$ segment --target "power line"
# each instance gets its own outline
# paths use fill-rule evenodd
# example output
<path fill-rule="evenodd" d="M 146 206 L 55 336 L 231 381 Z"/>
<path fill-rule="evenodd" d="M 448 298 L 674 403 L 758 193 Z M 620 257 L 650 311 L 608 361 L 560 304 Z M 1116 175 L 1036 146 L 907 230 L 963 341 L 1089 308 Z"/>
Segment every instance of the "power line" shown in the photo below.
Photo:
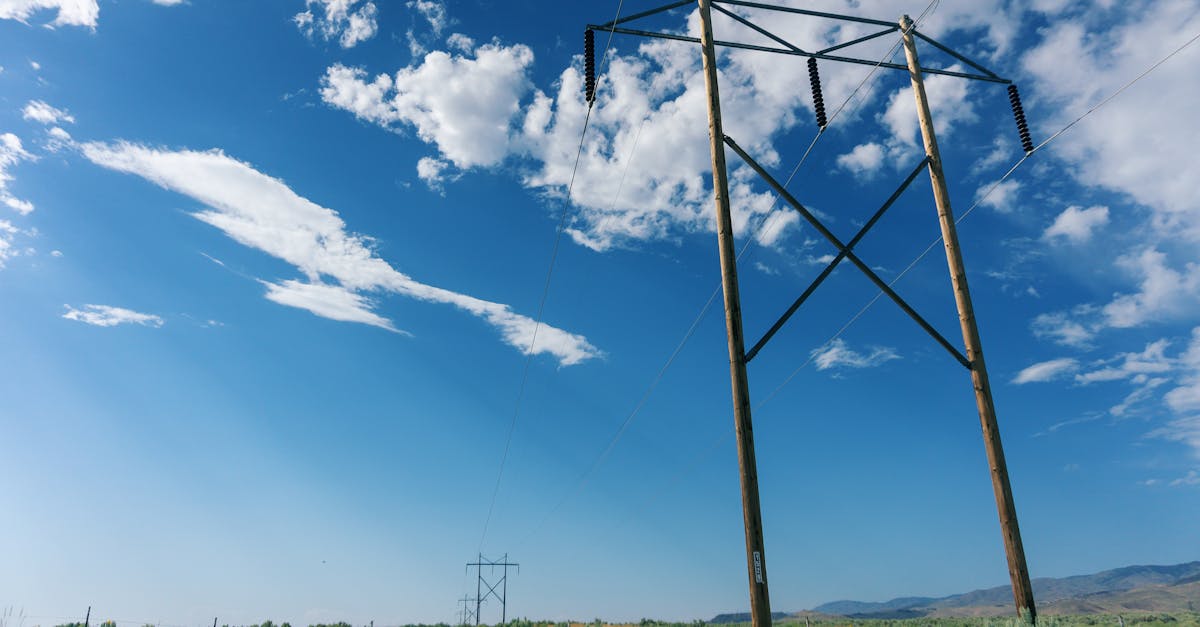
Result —
<path fill-rule="evenodd" d="M 562 211 L 556 228 L 551 257 L 541 297 L 529 348 L 526 355 L 512 417 L 506 437 L 501 460 L 478 548 L 482 551 L 494 509 L 511 445 L 533 358 L 537 335 L 540 328 L 543 315 L 567 217 L 576 178 L 590 121 L 593 103 L 589 102 L 566 195 L 564 199 Z M 608 41 L 602 57 L 602 69 L 607 60 L 614 33 L 610 30 Z M 623 5 L 623 0 L 619 0 L 615 19 L 619 19 Z"/>

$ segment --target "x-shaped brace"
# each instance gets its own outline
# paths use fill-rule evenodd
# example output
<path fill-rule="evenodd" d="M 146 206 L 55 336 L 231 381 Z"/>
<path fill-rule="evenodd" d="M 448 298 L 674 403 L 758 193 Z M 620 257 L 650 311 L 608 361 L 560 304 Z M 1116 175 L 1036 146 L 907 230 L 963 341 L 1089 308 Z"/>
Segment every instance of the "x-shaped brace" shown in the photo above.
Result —
<path fill-rule="evenodd" d="M 969 370 L 973 367 L 970 361 L 935 329 L 866 264 L 852 250 L 892 205 L 928 163 L 928 156 L 912 171 L 902 184 L 848 243 L 843 243 L 759 164 L 753 159 L 730 137 L 724 136 L 724 142 L 735 152 L 773 188 L 775 192 L 797 211 L 824 237 L 838 249 L 838 253 L 814 281 L 771 328 L 745 355 L 745 362 L 751 361 L 771 338 L 843 260 L 847 259 L 892 300 L 938 343 L 944 348 L 962 365 Z"/>

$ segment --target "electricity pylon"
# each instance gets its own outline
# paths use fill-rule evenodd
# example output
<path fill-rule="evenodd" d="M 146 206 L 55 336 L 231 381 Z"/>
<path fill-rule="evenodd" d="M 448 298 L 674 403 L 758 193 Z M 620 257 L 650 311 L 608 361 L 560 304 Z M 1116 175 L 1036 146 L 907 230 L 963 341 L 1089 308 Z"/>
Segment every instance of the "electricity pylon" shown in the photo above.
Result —
<path fill-rule="evenodd" d="M 979 334 L 923 78 L 924 74 L 939 74 L 1008 85 L 1010 99 L 1025 152 L 1033 150 L 1016 87 L 1008 81 L 950 48 L 918 32 L 907 14 L 898 23 L 742 0 L 682 0 L 600 25 L 588 25 L 585 35 L 585 91 L 589 107 L 595 100 L 594 30 L 699 43 L 706 86 L 717 227 L 739 463 L 752 620 L 754 627 L 768 627 L 771 623 L 765 553 L 746 365 L 841 262 L 848 259 L 970 373 L 989 466 L 1017 613 L 1026 620 L 1036 621 L 1036 610 Z M 926 155 L 905 181 L 848 243 L 843 243 L 745 151 L 723 132 L 715 50 L 717 46 L 803 57 L 807 57 L 818 124 L 823 130 L 826 124 L 816 59 L 909 71 Z M 745 350 L 725 155 L 726 144 L 733 150 L 838 250 L 838 254 L 764 336 L 749 351 Z M 929 171 L 962 333 L 965 355 L 943 336 L 852 251 L 859 242 L 924 168 Z M 816 51 L 803 50 L 722 5 L 882 26 L 883 30 Z M 631 29 L 620 25 L 694 3 L 699 5 L 700 37 Z M 830 54 L 899 31 L 908 61 L 905 65 Z M 712 15 L 713 8 L 779 46 L 716 40 L 713 35 Z M 920 67 L 914 39 L 918 38 L 971 67 L 967 72 Z"/>

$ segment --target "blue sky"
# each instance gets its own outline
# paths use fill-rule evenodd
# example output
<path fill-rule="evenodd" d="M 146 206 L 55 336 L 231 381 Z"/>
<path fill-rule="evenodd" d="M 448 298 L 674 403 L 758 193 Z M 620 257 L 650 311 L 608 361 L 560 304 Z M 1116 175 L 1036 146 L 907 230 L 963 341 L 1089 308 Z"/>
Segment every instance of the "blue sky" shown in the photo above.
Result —
<path fill-rule="evenodd" d="M 744 554 L 721 303 L 689 330 L 719 282 L 698 50 L 685 43 L 614 37 L 569 200 L 567 194 L 587 107 L 581 96 L 582 26 L 612 19 L 620 3 L 413 1 L 0 0 L 0 500 L 0 605 L 23 608 L 30 626 L 93 617 L 174 625 L 347 620 L 357 624 L 449 621 L 473 584 L 463 565 L 480 553 L 521 563 L 509 583 L 509 617 L 694 619 L 746 608 Z M 1189 46 L 1058 137 L 994 187 L 1022 154 L 1002 86 L 936 76 L 927 80 L 951 189 L 963 243 L 1032 576 L 1065 576 L 1136 563 L 1175 563 L 1200 557 L 1200 258 L 1200 200 L 1194 180 L 1200 47 Z M 858 272 L 842 267 L 750 365 L 772 608 L 792 611 L 832 600 L 946 594 L 1007 583 L 1002 546 L 968 375 L 886 299 L 854 318 L 877 292 Z M 918 28 L 1018 82 L 1037 144 L 1200 34 L 1200 5 L 1193 1 L 991 0 L 934 4 Z M 922 157 L 905 73 L 822 62 L 826 106 L 835 116 L 788 187 L 847 240 Z M 833 251 L 730 154 L 747 338 L 756 340 L 820 270 Z M 727 49 L 721 53 L 726 132 L 785 180 L 816 135 L 804 60 Z M 924 173 L 857 249 L 890 282 L 935 241 L 939 230 Z M 943 258 L 936 246 L 895 285 L 952 342 L 960 338 Z M 773 30 L 804 48 L 870 32 L 821 20 L 772 18 Z M 818 8 L 889 20 L 927 11 L 924 1 L 824 2 Z M 691 7 L 646 20 L 643 28 L 695 33 Z M 852 49 L 874 61 L 896 53 L 891 35 Z M 717 37 L 759 42 L 726 17 L 716 18 Z M 924 46 L 925 64 L 945 68 L 955 61 Z M 497 491 L 495 487 L 510 425 L 515 426 Z M 655 4 L 623 2 L 625 16 Z"/>

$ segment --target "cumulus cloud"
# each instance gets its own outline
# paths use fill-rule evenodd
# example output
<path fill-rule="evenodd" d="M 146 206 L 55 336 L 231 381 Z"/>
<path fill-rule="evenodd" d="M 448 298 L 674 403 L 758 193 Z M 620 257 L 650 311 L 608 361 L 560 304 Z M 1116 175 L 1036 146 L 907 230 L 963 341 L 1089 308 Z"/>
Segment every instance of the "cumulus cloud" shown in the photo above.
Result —
<path fill-rule="evenodd" d="M 106 327 L 112 327 L 124 324 L 133 324 L 158 328 L 163 326 L 164 322 L 162 318 L 156 315 L 142 313 L 125 308 L 103 305 L 87 304 L 81 309 L 76 309 L 69 305 L 64 305 L 68 311 L 61 317 L 95 326 Z"/>
<path fill-rule="evenodd" d="M 599 250 L 650 239 L 675 239 L 685 233 L 712 229 L 706 144 L 703 82 L 694 48 L 677 42 L 618 40 L 636 48 L 617 51 L 606 62 L 571 200 L 578 216 L 567 231 L 577 243 Z M 382 127 L 410 127 L 438 152 L 430 158 L 464 169 L 493 166 L 512 156 L 522 159 L 524 184 L 549 198 L 561 198 L 566 191 L 585 113 L 579 59 L 560 73 L 554 86 L 535 88 L 529 83 L 531 60 L 498 67 L 490 78 L 504 81 L 504 98 L 494 102 L 450 89 L 440 101 L 420 85 L 394 86 L 399 75 L 414 83 L 453 72 L 469 76 L 477 53 L 473 42 L 454 39 L 446 52 L 435 52 L 392 74 L 334 65 L 323 78 L 325 101 Z M 1030 115 L 1052 128 L 1137 72 L 1109 72 L 1110 66 L 1141 70 L 1160 55 L 1166 43 L 1142 54 L 1136 43 L 1151 35 L 1156 42 L 1173 42 L 1163 34 L 1195 32 L 1187 0 L 1158 0 L 1167 12 L 1116 7 L 1132 16 L 1089 41 L 1079 29 L 1075 48 L 1067 45 L 1071 23 L 1108 18 L 1099 14 L 1055 21 L 1022 64 L 1032 79 L 1030 112 L 1049 106 L 1051 115 Z M 1126 121 L 1142 118 L 1136 109 L 1112 117 L 1108 123 L 1090 120 L 1063 138 L 1058 155 L 1082 166 L 1080 180 L 1089 185 L 1106 178 L 1102 171 L 1128 161 L 1132 166 L 1110 180 L 1111 188 L 1138 194 L 1168 182 L 1175 199 L 1191 194 L 1187 176 L 1171 176 L 1140 166 L 1141 161 L 1187 163 L 1197 135 L 1186 104 L 1197 100 L 1185 64 L 1178 64 L 1168 86 L 1177 96 L 1157 131 L 1131 132 Z M 810 124 L 810 94 L 793 86 L 805 80 L 804 64 L 753 51 L 722 49 L 721 75 L 727 132 L 771 168 L 779 164 L 773 142 L 802 122 Z M 1018 3 L 987 1 L 938 8 L 920 28 L 939 39 L 954 31 L 972 33 L 983 57 L 1006 52 L 1021 29 L 1062 11 L 1088 13 L 1078 6 L 1060 2 Z M 866 140 L 840 160 L 840 167 L 862 175 L 893 161 L 898 167 L 921 153 L 911 88 L 872 80 L 856 97 L 860 103 L 879 105 L 880 136 Z M 936 75 L 926 80 L 938 130 L 945 137 L 977 118 L 972 89 L 984 90 L 969 81 Z M 821 20 L 777 18 L 771 30 L 803 48 L 816 49 L 869 33 L 869 26 Z M 869 69 L 829 72 L 824 85 L 827 102 L 835 103 L 850 94 Z M 721 38 L 761 43 L 761 36 L 719 14 L 715 17 Z M 424 16 L 436 31 L 446 22 L 443 3 L 414 0 L 408 6 Z M 464 147 L 449 129 L 477 127 L 481 118 L 493 124 L 477 147 Z M 772 199 L 754 197 L 752 180 L 732 182 L 751 203 L 746 215 L 760 218 Z M 896 41 L 890 36 L 856 46 L 857 56 L 880 59 Z M 1013 180 L 1000 188 L 990 201 L 999 210 L 1009 209 L 1020 184 Z M 632 145 L 638 144 L 638 164 L 623 185 L 620 202 L 612 203 Z M 897 0 L 882 0 L 871 7 L 871 15 L 897 15 L 912 8 Z M 695 10 L 673 23 L 672 33 L 697 35 Z M 1092 138 L 1068 149 L 1068 136 L 1112 135 L 1120 150 Z M 1145 136 L 1170 145 L 1170 161 L 1144 145 Z M 953 68 L 942 54 L 927 47 L 926 64 Z M 853 1 L 832 3 L 828 8 L 849 13 L 865 13 Z M 492 43 L 496 53 L 520 60 L 519 47 Z M 1058 61 L 1082 53 L 1088 72 Z M 735 6 L 737 11 L 761 22 L 767 13 Z M 1181 206 L 1194 206 L 1196 198 L 1186 196 Z M 999 150 L 979 162 L 993 163 Z M 1176 218 L 1200 213 L 1178 210 Z M 807 6 L 797 0 L 786 0 L 788 6 Z M 479 100 L 495 107 L 484 113 Z M 629 121 L 646 120 L 642 129 Z M 443 114 L 430 120 L 430 109 Z"/>
<path fill-rule="evenodd" d="M 326 41 L 336 39 L 341 47 L 348 49 L 375 36 L 378 30 L 377 17 L 377 8 L 374 2 L 357 0 L 306 0 L 306 10 L 293 16 L 293 21 L 301 32 L 310 38 L 319 37 Z"/>
<path fill-rule="evenodd" d="M 42 11 L 50 11 L 55 13 L 55 19 L 47 25 L 51 27 L 60 26 L 82 26 L 95 29 L 99 15 L 99 7 L 96 0 L 0 0 L 0 19 L 10 19 L 27 22 L 30 17 Z"/>
<path fill-rule="evenodd" d="M 22 215 L 28 214 L 34 210 L 34 206 L 28 201 L 20 199 L 12 195 L 7 186 L 14 180 L 8 170 L 22 161 L 30 160 L 34 157 L 24 150 L 22 143 L 19 137 L 11 133 L 2 133 L 0 137 L 0 202 Z"/>
<path fill-rule="evenodd" d="M 218 151 L 164 150 L 125 142 L 109 143 L 92 142 L 79 145 L 85 158 L 111 170 L 135 174 L 162 187 L 189 196 L 207 207 L 193 216 L 222 231 L 235 240 L 294 265 L 305 279 L 266 284 L 268 297 L 275 302 L 304 309 L 326 318 L 364 323 L 394 330 L 391 323 L 373 311 L 367 295 L 387 291 L 427 302 L 447 304 L 478 317 L 496 328 L 505 342 L 522 351 L 529 351 L 536 332 L 532 353 L 553 355 L 562 366 L 576 364 L 602 354 L 583 337 L 536 321 L 512 311 L 511 307 L 422 283 L 397 270 L 375 254 L 365 237 L 349 232 L 339 214 L 298 195 L 284 183 Z"/>
<path fill-rule="evenodd" d="M 402 69 L 393 76 L 382 74 L 368 80 L 364 70 L 336 64 L 328 68 L 321 82 L 321 96 L 327 104 L 349 111 L 361 119 L 386 127 L 402 125 L 414 128 L 419 138 L 437 147 L 442 159 L 459 168 L 495 166 L 507 156 L 521 99 L 531 89 L 527 71 L 533 61 L 533 52 L 524 45 L 506 46 L 491 42 L 469 53 L 453 54 L 441 51 L 430 52 L 417 64 Z"/>
<path fill-rule="evenodd" d="M 438 159 L 430 157 L 423 157 L 418 161 L 417 168 L 418 177 L 424 181 L 431 189 L 440 189 L 444 180 L 444 172 L 450 165 L 448 162 Z"/>
<path fill-rule="evenodd" d="M 492 42 L 493 54 L 522 61 L 495 68 L 486 79 L 503 83 L 503 98 L 459 91 L 445 79 L 450 71 L 469 78 L 478 54 L 469 40 L 451 37 L 448 52 L 433 52 L 394 74 L 410 80 L 427 76 L 439 91 L 432 92 L 421 85 L 399 86 L 393 75 L 336 65 L 328 69 L 323 81 L 325 101 L 382 127 L 413 126 L 419 137 L 439 150 L 433 158 L 462 169 L 491 167 L 511 157 L 520 162 L 524 185 L 548 199 L 562 199 L 574 180 L 571 196 L 575 218 L 566 231 L 576 243 L 599 251 L 647 240 L 676 240 L 683 234 L 713 230 L 704 82 L 695 46 L 660 40 L 617 40 L 637 47 L 615 52 L 605 61 L 578 172 L 572 170 L 588 106 L 583 101 L 582 58 L 575 58 L 550 87 L 535 88 L 529 80 L 532 57 L 519 54 L 525 47 Z M 781 165 L 773 141 L 800 124 L 812 125 L 810 92 L 794 86 L 808 80 L 804 61 L 744 50 L 722 49 L 721 84 L 727 132 L 768 168 Z M 887 91 L 880 81 L 870 81 L 855 97 L 865 103 L 886 99 L 886 112 L 880 116 L 886 138 L 868 142 L 842 160 L 842 167 L 864 173 L 898 157 L 920 156 L 910 87 Z M 1000 49 L 1013 39 L 1007 5 L 999 0 L 984 0 L 969 6 L 944 6 L 920 27 L 935 37 L 956 29 L 968 30 Z M 745 7 L 730 8 L 761 22 L 769 16 L 773 32 L 805 49 L 819 49 L 866 35 L 878 27 L 804 18 L 791 19 Z M 737 235 L 760 224 L 774 209 L 775 201 L 753 174 L 739 176 L 740 165 L 732 158 L 731 185 Z M 959 124 L 976 118 L 966 81 L 932 75 L 926 85 L 938 113 L 939 130 L 950 135 Z M 872 69 L 848 66 L 824 77 L 826 101 L 836 103 L 849 96 Z M 761 35 L 722 15 L 714 16 L 722 39 L 762 43 Z M 896 37 L 884 37 L 857 45 L 853 53 L 871 60 L 895 53 Z M 470 147 L 445 132 L 450 128 L 475 128 L 485 119 L 490 129 Z M 698 16 L 694 9 L 670 26 L 673 33 L 698 36 Z M 897 16 L 910 8 L 898 0 L 884 0 L 870 12 Z M 768 239 L 777 243 L 796 230 L 793 218 Z M 862 14 L 856 2 L 839 2 L 828 8 Z M 407 100 L 417 110 L 406 112 L 396 103 Z M 635 145 L 638 161 L 625 172 Z M 421 106 L 441 113 L 430 121 Z M 798 0 L 786 0 L 787 6 L 808 6 Z"/>
<path fill-rule="evenodd" d="M 1136 253 L 1119 257 L 1115 264 L 1138 280 L 1138 290 L 1134 293 L 1118 295 L 1102 309 L 1108 325 L 1117 328 L 1126 328 L 1139 326 L 1149 321 L 1162 319 L 1193 311 L 1200 295 L 1200 263 L 1185 263 L 1182 269 L 1171 267 L 1166 254 L 1155 249 L 1149 248 Z"/>
<path fill-rule="evenodd" d="M 851 349 L 848 344 L 839 338 L 834 340 L 825 346 L 812 351 L 813 360 L 818 370 L 825 370 L 839 368 L 862 368 L 875 367 L 892 360 L 899 359 L 899 355 L 890 347 L 875 347 L 868 353 L 864 354 Z"/>
<path fill-rule="evenodd" d="M 1069 171 L 1081 183 L 1124 193 L 1153 210 L 1153 224 L 1161 233 L 1200 240 L 1200 198 L 1192 181 L 1181 168 L 1194 161 L 1195 146 L 1200 142 L 1200 116 L 1195 116 L 1193 103 L 1200 100 L 1200 83 L 1194 80 L 1195 47 L 1164 64 L 1052 144 L 1054 154 L 1072 166 Z M 1038 94 L 1034 124 L 1036 129 L 1056 129 L 1087 110 L 1200 32 L 1200 16 L 1191 0 L 1158 0 L 1144 3 L 1115 3 L 1110 11 L 1092 11 L 1080 4 L 1070 19 L 1057 19 L 1039 31 L 1042 40 L 1021 59 L 1024 72 L 1033 79 L 1030 92 Z"/>
<path fill-rule="evenodd" d="M 67 112 L 56 108 L 41 100 L 30 101 L 23 109 L 22 113 L 25 120 L 35 121 L 45 125 L 53 125 L 63 123 L 74 123 L 76 119 Z"/>
<path fill-rule="evenodd" d="M 839 166 L 858 176 L 872 176 L 883 166 L 885 157 L 884 148 L 880 143 L 868 142 L 857 146 L 849 153 L 839 156 L 836 161 Z"/>
<path fill-rule="evenodd" d="M 1001 213 L 1012 213 L 1016 208 L 1016 203 L 1021 187 L 1021 182 L 1012 179 L 997 183 L 993 182 L 983 186 L 976 192 L 976 200 L 980 205 L 989 207 Z"/>
<path fill-rule="evenodd" d="M 1013 384 L 1023 384 L 1035 382 L 1045 382 L 1057 379 L 1078 369 L 1079 365 L 1076 359 L 1070 358 L 1061 358 L 1033 364 L 1021 370 L 1013 380 Z"/>
<path fill-rule="evenodd" d="M 1109 209 L 1104 206 L 1094 206 L 1086 209 L 1076 206 L 1071 206 L 1064 210 L 1045 231 L 1043 235 L 1044 239 L 1050 240 L 1061 238 L 1075 244 L 1081 244 L 1090 240 L 1095 230 L 1107 224 L 1109 220 Z"/>

